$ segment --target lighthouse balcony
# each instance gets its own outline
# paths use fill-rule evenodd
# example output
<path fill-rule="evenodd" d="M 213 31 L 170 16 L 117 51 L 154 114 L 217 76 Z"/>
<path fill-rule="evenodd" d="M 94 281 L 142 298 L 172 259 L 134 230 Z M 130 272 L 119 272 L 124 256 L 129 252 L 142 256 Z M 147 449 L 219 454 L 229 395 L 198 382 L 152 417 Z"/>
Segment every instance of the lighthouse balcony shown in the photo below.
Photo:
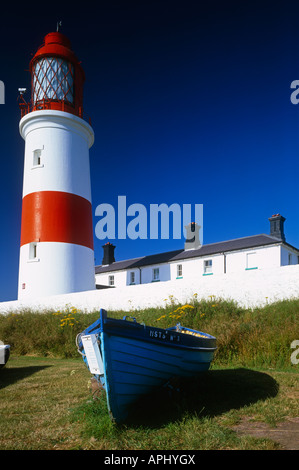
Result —
<path fill-rule="evenodd" d="M 54 99 L 48 100 L 44 99 L 44 100 L 37 101 L 34 105 L 32 103 L 20 102 L 19 105 L 21 112 L 21 118 L 27 114 L 33 111 L 44 110 L 49 110 L 49 109 L 62 111 L 67 112 L 74 114 L 74 106 L 70 104 L 64 100 L 52 100 Z M 78 110 L 78 116 L 83 118 L 83 109 L 81 106 Z"/>

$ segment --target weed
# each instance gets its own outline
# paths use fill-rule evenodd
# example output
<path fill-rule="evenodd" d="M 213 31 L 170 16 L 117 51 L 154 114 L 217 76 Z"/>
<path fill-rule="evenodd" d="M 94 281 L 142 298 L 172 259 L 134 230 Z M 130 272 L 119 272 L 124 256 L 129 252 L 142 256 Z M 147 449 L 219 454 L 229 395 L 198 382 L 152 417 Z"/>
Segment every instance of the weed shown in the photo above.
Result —
<path fill-rule="evenodd" d="M 218 299 L 214 296 L 207 300 L 199 300 L 197 292 L 190 301 L 184 305 L 177 303 L 173 295 L 166 299 L 164 307 L 158 308 L 149 308 L 145 310 L 108 312 L 111 317 L 120 318 L 128 314 L 134 316 L 138 322 L 157 327 L 166 328 L 179 323 L 184 326 L 211 334 L 217 338 L 217 349 L 215 360 L 217 364 L 226 365 L 242 365 L 258 367 L 285 367 L 290 365 L 291 345 L 292 341 L 299 339 L 299 299 L 287 300 L 255 309 L 245 309 L 238 306 L 235 302 Z M 17 355 L 35 355 L 59 357 L 78 357 L 75 342 L 75 336 L 98 318 L 98 312 L 84 313 L 69 304 L 65 310 L 36 312 L 28 310 L 0 315 L 0 339 L 11 345 L 11 351 Z"/>

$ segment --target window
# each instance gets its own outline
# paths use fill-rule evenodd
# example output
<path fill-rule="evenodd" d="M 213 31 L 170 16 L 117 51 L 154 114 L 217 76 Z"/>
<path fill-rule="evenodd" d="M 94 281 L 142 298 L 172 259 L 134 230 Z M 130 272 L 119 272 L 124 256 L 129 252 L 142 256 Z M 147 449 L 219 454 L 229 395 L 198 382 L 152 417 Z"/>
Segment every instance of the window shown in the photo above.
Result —
<path fill-rule="evenodd" d="M 41 151 L 40 149 L 33 151 L 33 165 L 35 166 L 39 166 L 41 163 Z"/>
<path fill-rule="evenodd" d="M 114 280 L 114 275 L 109 275 L 108 281 L 109 285 L 109 286 L 113 286 L 115 285 Z"/>
<path fill-rule="evenodd" d="M 130 284 L 135 284 L 135 272 L 130 272 Z"/>
<path fill-rule="evenodd" d="M 246 270 L 257 269 L 257 266 L 256 253 L 254 252 L 250 253 L 247 253 L 246 256 Z"/>
<path fill-rule="evenodd" d="M 36 260 L 37 262 L 37 243 L 30 243 L 29 246 L 29 260 L 32 261 Z"/>
<path fill-rule="evenodd" d="M 42 150 L 44 149 L 35 149 L 33 152 L 33 162 L 32 168 L 40 167 L 41 169 L 44 165 L 42 163 Z"/>
<path fill-rule="evenodd" d="M 154 281 L 158 281 L 160 280 L 159 277 L 159 268 L 154 268 L 153 271 L 153 283 Z"/>
<path fill-rule="evenodd" d="M 212 274 L 212 261 L 211 259 L 209 260 L 204 260 L 204 274 Z"/>
<path fill-rule="evenodd" d="M 74 97 L 74 88 L 73 84 L 74 80 L 74 68 L 72 64 L 58 57 L 43 57 L 35 63 L 33 70 L 33 78 L 32 89 L 33 103 L 35 104 L 44 100 L 63 100 L 73 105 Z"/>
<path fill-rule="evenodd" d="M 183 277 L 182 276 L 183 272 L 182 271 L 182 264 L 178 264 L 177 267 L 177 278 Z"/>
<path fill-rule="evenodd" d="M 291 265 L 292 263 L 292 254 L 290 253 L 288 253 L 288 265 Z"/>

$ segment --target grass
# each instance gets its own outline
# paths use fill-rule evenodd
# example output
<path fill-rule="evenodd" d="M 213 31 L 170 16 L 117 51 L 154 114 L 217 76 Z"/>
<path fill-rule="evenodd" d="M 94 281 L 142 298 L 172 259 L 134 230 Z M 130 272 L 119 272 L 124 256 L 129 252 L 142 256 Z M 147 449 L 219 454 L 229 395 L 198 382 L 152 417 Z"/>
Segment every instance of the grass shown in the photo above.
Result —
<path fill-rule="evenodd" d="M 224 365 L 231 364 L 240 366 L 253 367 L 265 366 L 270 367 L 287 367 L 290 363 L 290 346 L 293 341 L 299 339 L 299 299 L 289 300 L 250 310 L 239 307 L 233 302 L 212 298 L 208 301 L 198 300 L 196 293 L 190 303 L 183 305 L 177 304 L 174 298 L 165 299 L 165 308 L 140 310 L 132 312 L 109 312 L 109 315 L 119 318 L 129 314 L 148 325 L 164 327 L 172 326 L 179 322 L 185 326 L 204 331 L 216 336 L 218 348 L 216 356 L 217 363 Z M 18 313 L 12 312 L 6 315 L 0 315 L 0 339 L 11 346 L 12 351 L 17 355 L 35 355 L 57 357 L 78 357 L 75 342 L 75 336 L 98 318 L 98 312 L 83 313 L 71 306 L 62 311 L 45 311 L 41 313 L 36 313 L 29 310 L 24 310 Z"/>
<path fill-rule="evenodd" d="M 95 399 L 91 392 L 89 372 L 78 355 L 74 340 L 76 335 L 97 318 L 97 312 L 84 314 L 71 307 L 62 312 L 50 312 L 37 313 L 26 311 L 0 316 L 0 339 L 11 346 L 12 354 L 5 368 L 0 369 L 0 450 L 100 449 L 104 450 L 169 450 L 276 449 L 280 446 L 271 439 L 258 439 L 248 435 L 239 435 L 231 429 L 245 417 L 251 420 L 266 422 L 272 426 L 287 418 L 299 416 L 298 383 L 299 366 L 291 363 L 290 358 L 293 351 L 290 347 L 292 341 L 299 338 L 298 322 L 299 300 L 291 300 L 252 310 L 242 309 L 233 303 L 212 298 L 208 301 L 198 301 L 196 294 L 190 303 L 183 305 L 177 304 L 174 298 L 166 299 L 164 308 L 130 312 L 126 313 L 145 323 L 163 327 L 178 323 L 210 333 L 217 337 L 218 350 L 210 372 L 198 379 L 177 384 L 179 391 L 170 392 L 165 389 L 137 404 L 130 422 L 119 427 L 110 421 L 104 393 Z M 126 312 L 115 312 L 114 316 L 121 318 Z"/>
<path fill-rule="evenodd" d="M 245 416 L 274 425 L 284 418 L 298 416 L 298 370 L 282 371 L 259 370 L 244 368 L 217 368 L 215 364 L 202 380 L 189 382 L 175 396 L 171 396 L 165 391 L 139 403 L 130 422 L 125 425 L 119 426 L 112 423 L 109 418 L 104 394 L 93 400 L 90 388 L 90 375 L 80 359 L 71 358 L 67 359 L 12 356 L 6 366 L 1 372 L 0 399 L 0 450 L 7 450 L 152 450 L 188 450 L 192 449 L 211 450 L 234 449 L 245 450 L 278 449 L 278 444 L 268 439 L 257 439 L 250 436 L 239 436 L 232 430 L 232 426 L 238 423 Z"/>

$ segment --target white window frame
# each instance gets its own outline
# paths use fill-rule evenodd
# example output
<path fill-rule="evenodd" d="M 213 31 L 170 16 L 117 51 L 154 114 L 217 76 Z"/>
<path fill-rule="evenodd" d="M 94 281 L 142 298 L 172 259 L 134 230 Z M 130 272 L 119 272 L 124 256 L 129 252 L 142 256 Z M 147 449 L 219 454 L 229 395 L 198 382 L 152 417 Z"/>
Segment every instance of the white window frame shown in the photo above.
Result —
<path fill-rule="evenodd" d="M 32 169 L 39 168 L 43 168 L 44 166 L 42 163 L 42 156 L 43 148 L 41 148 L 33 150 L 33 156 L 32 165 Z"/>
<path fill-rule="evenodd" d="M 114 275 L 109 275 L 108 278 L 108 284 L 110 287 L 114 287 L 115 285 L 115 279 Z"/>
<path fill-rule="evenodd" d="M 160 272 L 159 268 L 153 268 L 152 271 L 152 282 L 155 282 L 160 281 Z"/>
<path fill-rule="evenodd" d="M 38 262 L 39 260 L 38 255 L 37 257 L 38 251 L 37 246 L 37 242 L 33 242 L 29 244 L 29 251 L 28 258 L 28 262 Z"/>
<path fill-rule="evenodd" d="M 136 275 L 135 271 L 131 271 L 130 274 L 130 285 L 134 285 L 135 283 L 135 277 L 136 279 L 135 273 Z"/>
<path fill-rule="evenodd" d="M 213 272 L 213 260 L 211 259 L 205 259 L 204 262 L 204 274 L 212 274 Z"/>
<path fill-rule="evenodd" d="M 177 278 L 179 278 L 183 277 L 183 265 L 181 264 L 177 264 Z"/>

